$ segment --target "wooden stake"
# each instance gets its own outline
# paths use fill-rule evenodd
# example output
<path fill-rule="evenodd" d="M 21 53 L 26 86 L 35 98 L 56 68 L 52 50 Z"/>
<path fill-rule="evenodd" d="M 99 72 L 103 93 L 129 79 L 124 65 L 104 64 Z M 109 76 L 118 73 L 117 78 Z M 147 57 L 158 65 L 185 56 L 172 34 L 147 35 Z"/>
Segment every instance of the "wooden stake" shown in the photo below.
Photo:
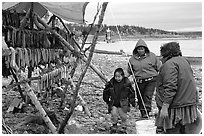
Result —
<path fill-rule="evenodd" d="M 83 79 L 89 66 L 90 65 L 93 54 L 93 52 L 95 48 L 96 43 L 100 28 L 103 21 L 104 14 L 107 6 L 108 2 L 104 2 L 102 6 L 101 15 L 99 16 L 98 27 L 95 35 L 94 36 L 92 43 L 91 49 L 90 50 L 89 57 L 86 64 L 85 68 L 80 76 L 80 77 L 77 84 L 73 95 L 74 99 L 71 104 L 71 108 L 70 111 L 67 112 L 65 119 L 60 125 L 59 131 L 57 132 L 61 133 L 59 134 L 64 133 L 64 129 L 67 123 L 73 112 L 75 108 L 75 104 L 78 94 L 79 89 Z"/>

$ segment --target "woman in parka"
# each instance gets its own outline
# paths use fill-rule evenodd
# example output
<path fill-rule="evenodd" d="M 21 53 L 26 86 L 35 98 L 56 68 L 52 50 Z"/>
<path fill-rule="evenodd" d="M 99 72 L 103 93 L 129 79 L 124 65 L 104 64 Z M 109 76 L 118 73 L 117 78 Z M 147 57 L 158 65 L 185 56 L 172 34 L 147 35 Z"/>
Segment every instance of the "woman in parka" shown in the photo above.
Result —
<path fill-rule="evenodd" d="M 117 127 L 118 119 L 120 118 L 122 122 L 121 121 L 122 127 L 122 132 L 126 134 L 126 130 L 127 112 L 131 111 L 130 110 L 130 103 L 134 108 L 135 106 L 135 92 L 131 85 L 131 84 L 128 78 L 126 77 L 122 68 L 117 68 L 114 72 L 114 76 L 105 86 L 105 88 L 103 92 L 103 99 L 106 103 L 108 106 L 108 112 L 111 113 L 112 118 L 112 122 L 113 124 L 111 128 L 111 133 L 115 133 L 117 129 Z"/>
<path fill-rule="evenodd" d="M 150 52 L 145 42 L 141 39 L 139 39 L 133 51 L 133 54 L 129 60 L 128 68 L 127 70 L 128 74 L 127 77 L 129 77 L 131 75 L 135 76 L 136 81 L 138 85 L 139 90 L 136 90 L 137 94 L 139 109 L 141 113 L 141 117 L 144 118 L 148 118 L 149 116 L 149 112 L 151 112 L 151 104 L 153 95 L 156 85 L 156 79 L 158 75 L 159 68 L 161 67 L 161 63 L 154 53 Z M 140 90 L 141 96 L 140 98 L 140 96 L 139 92 Z M 144 106 L 145 104 L 145 108 Z"/>
<path fill-rule="evenodd" d="M 156 101 L 159 111 L 156 120 L 156 124 L 158 133 L 177 134 L 183 134 L 187 132 L 185 129 L 187 125 L 194 123 L 198 116 L 197 111 L 198 96 L 196 88 L 195 80 L 194 79 L 193 72 L 189 63 L 182 55 L 180 48 L 179 43 L 175 42 L 171 42 L 163 45 L 160 49 L 161 55 L 163 58 L 162 60 L 163 64 L 160 70 L 158 78 L 158 88 L 156 94 Z"/>

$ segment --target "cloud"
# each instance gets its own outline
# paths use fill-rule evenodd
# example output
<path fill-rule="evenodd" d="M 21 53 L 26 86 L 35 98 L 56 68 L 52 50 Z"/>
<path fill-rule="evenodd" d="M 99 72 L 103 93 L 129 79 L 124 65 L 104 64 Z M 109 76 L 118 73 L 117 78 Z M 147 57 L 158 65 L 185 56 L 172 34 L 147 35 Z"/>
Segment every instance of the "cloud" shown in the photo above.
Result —
<path fill-rule="evenodd" d="M 154 3 L 148 2 L 143 3 L 141 2 L 110 2 L 108 5 L 107 9 L 105 14 L 104 23 L 110 25 L 123 25 L 125 24 L 130 25 L 134 25 L 138 26 L 155 28 L 159 29 L 168 30 L 182 29 L 191 28 L 200 28 L 202 25 L 202 3 L 200 2 L 152 2 Z"/>

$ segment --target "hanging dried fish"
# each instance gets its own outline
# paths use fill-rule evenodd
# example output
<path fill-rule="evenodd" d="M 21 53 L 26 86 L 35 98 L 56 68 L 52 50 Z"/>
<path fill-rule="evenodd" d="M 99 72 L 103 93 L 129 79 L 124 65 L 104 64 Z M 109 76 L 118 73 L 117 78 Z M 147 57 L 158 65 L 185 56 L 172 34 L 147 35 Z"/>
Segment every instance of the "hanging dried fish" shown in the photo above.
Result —
<path fill-rule="evenodd" d="M 33 32 L 33 36 L 34 46 L 37 48 L 39 48 L 39 46 L 37 38 L 37 32 L 35 31 Z"/>
<path fill-rule="evenodd" d="M 43 57 L 43 63 L 46 63 L 46 49 L 43 48 L 42 52 L 43 50 L 43 55 L 42 53 Z"/>
<path fill-rule="evenodd" d="M 12 27 L 12 47 L 15 47 L 15 41 L 16 33 L 16 29 Z"/>
<path fill-rule="evenodd" d="M 29 61 L 28 50 L 26 48 L 22 48 L 24 49 L 25 57 L 25 65 L 28 66 L 29 66 Z"/>
<path fill-rule="evenodd" d="M 28 59 L 29 63 L 28 67 L 31 67 L 31 65 L 32 53 L 30 48 L 27 48 L 28 54 Z"/>
<path fill-rule="evenodd" d="M 18 67 L 20 68 L 21 66 L 21 59 L 22 53 L 20 48 L 16 48 L 17 57 L 17 61 L 16 62 Z"/>
<path fill-rule="evenodd" d="M 32 34 L 30 30 L 26 31 L 28 32 L 27 36 L 28 34 L 28 44 L 27 42 L 28 46 L 28 47 L 33 48 L 31 45 L 31 36 Z"/>
<path fill-rule="evenodd" d="M 21 68 L 25 68 L 26 64 L 25 66 L 26 63 L 25 62 L 25 53 L 23 48 L 21 48 L 22 55 L 21 58 Z"/>
<path fill-rule="evenodd" d="M 20 31 L 22 32 L 22 40 L 21 38 L 22 43 L 22 47 L 25 48 L 26 48 L 26 35 L 24 30 Z"/>
<path fill-rule="evenodd" d="M 34 63 L 35 59 L 34 54 L 35 56 L 34 52 L 33 48 L 32 50 L 31 48 L 31 67 L 34 67 Z"/>
<path fill-rule="evenodd" d="M 51 43 L 50 42 L 47 35 L 47 34 L 46 30 L 43 35 L 44 40 L 43 38 L 44 43 L 43 44 L 44 48 L 50 48 Z"/>
<path fill-rule="evenodd" d="M 30 47 L 28 43 L 29 43 L 29 34 L 28 34 L 28 31 L 26 30 L 23 31 L 23 46 L 25 46 L 26 48 L 30 48 Z M 24 39 L 26 39 L 24 40 Z M 24 37 L 25 37 L 25 38 Z M 24 41 L 25 41 L 25 42 Z"/>
<path fill-rule="evenodd" d="M 38 60 L 37 59 L 38 66 L 41 60 L 41 53 L 40 49 L 37 48 L 37 54 L 38 58 L 37 56 Z"/>
<path fill-rule="evenodd" d="M 20 47 L 21 45 L 21 41 L 20 34 L 21 34 L 19 29 L 15 29 L 17 30 L 16 35 L 16 47 Z"/>
<path fill-rule="evenodd" d="M 36 47 L 34 46 L 33 35 L 33 31 L 29 31 L 30 33 L 30 46 L 32 47 Z"/>

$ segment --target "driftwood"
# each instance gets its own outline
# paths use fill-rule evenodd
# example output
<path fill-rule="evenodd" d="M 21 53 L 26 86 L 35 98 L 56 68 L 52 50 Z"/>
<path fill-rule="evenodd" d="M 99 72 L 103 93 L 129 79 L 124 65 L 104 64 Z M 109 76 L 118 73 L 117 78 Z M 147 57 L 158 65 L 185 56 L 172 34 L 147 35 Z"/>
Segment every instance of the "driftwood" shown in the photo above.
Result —
<path fill-rule="evenodd" d="M 103 50 L 99 50 L 95 49 L 94 52 L 95 53 L 101 54 L 105 54 L 118 55 L 123 55 L 124 53 L 123 52 L 109 51 Z"/>
<path fill-rule="evenodd" d="M 102 6 L 101 15 L 99 17 L 98 25 L 98 29 L 95 35 L 94 36 L 92 43 L 92 45 L 90 51 L 88 60 L 86 64 L 85 68 L 80 76 L 77 84 L 73 95 L 74 99 L 71 104 L 71 108 L 70 111 L 68 111 L 65 118 L 61 124 L 60 125 L 59 131 L 57 132 L 61 133 L 59 134 L 64 133 L 64 129 L 67 123 L 73 112 L 75 108 L 75 105 L 76 99 L 78 95 L 78 91 L 82 82 L 83 79 L 89 66 L 90 65 L 93 54 L 93 52 L 95 48 L 96 43 L 98 36 L 98 35 L 101 25 L 102 24 L 104 15 L 108 2 L 104 2 Z"/>

